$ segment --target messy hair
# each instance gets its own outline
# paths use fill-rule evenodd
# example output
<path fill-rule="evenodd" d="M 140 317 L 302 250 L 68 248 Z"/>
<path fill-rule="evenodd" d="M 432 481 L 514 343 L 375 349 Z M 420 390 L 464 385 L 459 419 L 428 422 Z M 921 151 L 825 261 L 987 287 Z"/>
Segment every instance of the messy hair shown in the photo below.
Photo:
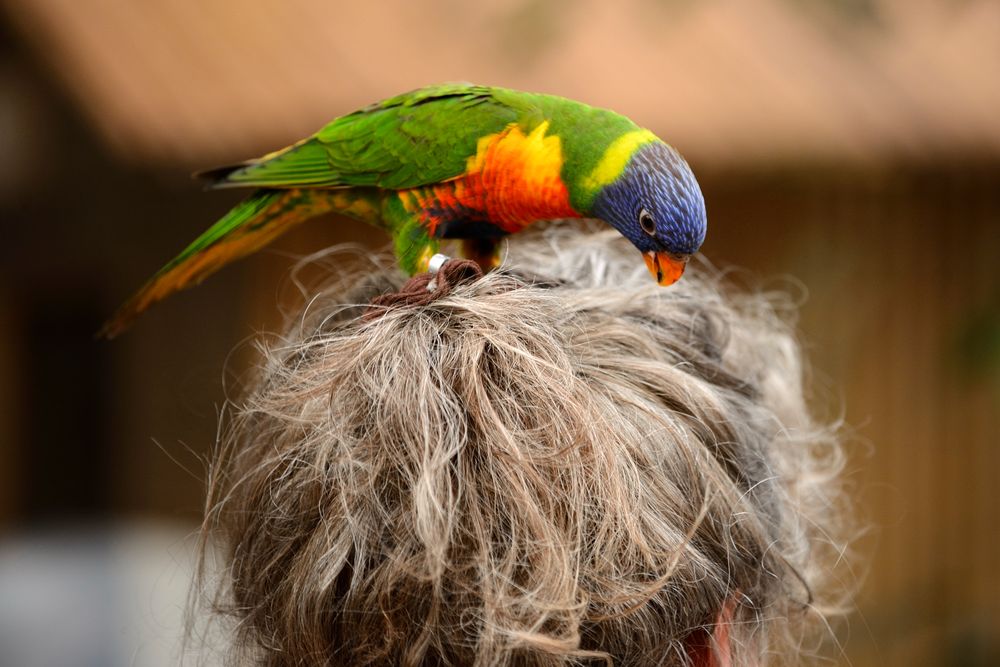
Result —
<path fill-rule="evenodd" d="M 715 271 L 697 266 L 669 290 L 656 286 L 637 257 L 612 234 L 553 233 L 513 243 L 501 270 L 455 288 L 449 295 L 419 306 L 367 306 L 373 295 L 400 287 L 403 276 L 373 267 L 349 285 L 343 281 L 317 295 L 281 338 L 262 347 L 263 359 L 250 392 L 233 411 L 212 469 L 205 526 L 226 554 L 215 608 L 234 620 L 234 660 L 262 665 L 421 664 L 477 665 L 699 664 L 699 655 L 724 652 L 733 666 L 801 662 L 804 643 L 841 602 L 833 573 L 844 535 L 838 478 L 843 454 L 834 426 L 818 422 L 804 401 L 802 356 L 784 307 L 771 296 L 722 289 Z M 714 627 L 727 623 L 725 648 Z"/>

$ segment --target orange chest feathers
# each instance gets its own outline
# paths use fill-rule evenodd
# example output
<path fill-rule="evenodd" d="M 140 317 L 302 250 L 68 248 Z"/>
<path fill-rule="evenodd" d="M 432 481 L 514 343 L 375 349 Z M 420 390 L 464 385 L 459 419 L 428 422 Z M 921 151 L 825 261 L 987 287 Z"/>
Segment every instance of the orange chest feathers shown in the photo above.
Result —
<path fill-rule="evenodd" d="M 476 154 L 468 158 L 466 172 L 461 176 L 444 183 L 401 191 L 399 195 L 404 207 L 410 212 L 419 215 L 432 236 L 437 234 L 438 227 L 459 220 L 488 222 L 506 233 L 516 233 L 537 220 L 580 216 L 570 205 L 568 190 L 561 177 L 563 156 L 560 138 L 556 135 L 545 136 L 549 122 L 544 122 L 526 135 L 518 125 L 512 125 L 499 133 L 482 137 L 478 142 Z"/>

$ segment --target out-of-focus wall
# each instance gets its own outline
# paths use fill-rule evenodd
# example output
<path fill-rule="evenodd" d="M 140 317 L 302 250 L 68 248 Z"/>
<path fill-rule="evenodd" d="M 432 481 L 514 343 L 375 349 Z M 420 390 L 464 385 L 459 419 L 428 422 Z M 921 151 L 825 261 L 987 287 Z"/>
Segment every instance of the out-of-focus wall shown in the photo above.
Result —
<path fill-rule="evenodd" d="M 757 177 L 747 174 L 712 177 L 707 182 L 714 228 L 705 252 L 714 261 L 752 269 L 735 275 L 737 282 L 801 295 L 801 336 L 810 356 L 814 404 L 834 415 L 842 414 L 851 436 L 850 486 L 867 530 L 855 545 L 856 573 L 866 575 L 841 662 L 856 665 L 988 665 L 1000 657 L 996 640 L 1000 626 L 1000 582 L 996 570 L 1000 555 L 997 527 L 1000 414 L 1000 284 L 999 275 L 1000 167 L 969 164 L 950 168 L 799 172 Z"/>
<path fill-rule="evenodd" d="M 203 163 L 231 159 L 258 145 L 269 148 L 313 131 L 333 115 L 415 87 L 441 81 L 467 80 L 559 94 L 620 110 L 679 145 L 685 154 L 708 163 L 754 165 L 762 162 L 834 159 L 856 163 L 891 157 L 911 159 L 996 153 L 1000 150 L 1000 129 L 994 117 L 1000 101 L 995 65 L 1000 61 L 1000 5 L 988 0 L 805 0 L 793 3 L 782 0 L 620 0 L 495 0 L 462 4 L 448 0 L 330 3 L 320 0 L 248 3 L 225 0 L 198 2 L 107 0 L 35 0 L 29 4 L 6 0 L 10 14 L 104 140 L 125 160 Z"/>
<path fill-rule="evenodd" d="M 293 231 L 268 251 L 224 270 L 200 286 L 154 308 L 113 344 L 91 340 L 103 317 L 165 261 L 239 198 L 239 193 L 202 193 L 187 172 L 271 150 L 364 103 L 429 81 L 468 79 L 565 94 L 627 112 L 687 153 L 705 191 L 711 226 L 703 254 L 745 287 L 788 290 L 801 297 L 801 334 L 813 364 L 809 379 L 816 409 L 845 419 L 852 456 L 848 474 L 865 532 L 855 546 L 860 608 L 831 641 L 826 654 L 841 665 L 1000 664 L 1000 590 L 996 476 L 1000 422 L 1000 120 L 1000 4 L 981 1 L 725 2 L 629 2 L 355 3 L 341 7 L 305 0 L 276 4 L 40 0 L 5 4 L 0 33 L 0 229 L 0 567 L 25 543 L 66 544 L 30 536 L 111 524 L 164 526 L 165 536 L 198 521 L 205 467 L 225 400 L 235 398 L 253 360 L 253 336 L 276 329 L 300 296 L 288 276 L 294 258 L 338 242 L 381 248 L 387 239 L 368 227 L 329 217 Z"/>

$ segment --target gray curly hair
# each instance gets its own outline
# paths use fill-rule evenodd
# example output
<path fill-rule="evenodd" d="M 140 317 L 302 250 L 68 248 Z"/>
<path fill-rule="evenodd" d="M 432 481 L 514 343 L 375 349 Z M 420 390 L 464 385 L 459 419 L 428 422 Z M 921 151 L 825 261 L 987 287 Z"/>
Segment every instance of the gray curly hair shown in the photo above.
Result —
<path fill-rule="evenodd" d="M 697 266 L 674 288 L 658 288 L 615 233 L 586 235 L 554 228 L 543 236 L 513 242 L 503 268 L 424 306 L 389 308 L 376 317 L 360 318 L 370 297 L 401 284 L 403 277 L 374 267 L 355 285 L 337 284 L 317 296 L 283 339 L 266 346 L 256 383 L 231 418 L 212 469 L 204 531 L 224 544 L 224 585 L 212 594 L 219 611 L 234 618 L 235 655 L 241 664 L 290 665 L 380 664 L 559 665 L 584 663 L 746 665 L 802 662 L 804 642 L 844 601 L 833 567 L 844 551 L 845 514 L 838 480 L 844 459 L 834 425 L 818 423 L 805 404 L 801 352 L 779 302 L 762 294 L 724 293 L 713 270 Z M 524 277 L 544 266 L 546 284 Z"/>

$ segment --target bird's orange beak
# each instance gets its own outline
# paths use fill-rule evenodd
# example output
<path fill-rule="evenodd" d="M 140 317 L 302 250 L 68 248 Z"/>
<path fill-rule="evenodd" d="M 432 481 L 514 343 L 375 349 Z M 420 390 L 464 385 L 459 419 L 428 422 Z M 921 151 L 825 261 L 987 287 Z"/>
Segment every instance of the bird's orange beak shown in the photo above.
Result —
<path fill-rule="evenodd" d="M 665 252 L 650 251 L 643 254 L 648 270 L 660 286 L 668 286 L 673 284 L 682 276 L 690 256 L 686 255 L 676 255 Z"/>

